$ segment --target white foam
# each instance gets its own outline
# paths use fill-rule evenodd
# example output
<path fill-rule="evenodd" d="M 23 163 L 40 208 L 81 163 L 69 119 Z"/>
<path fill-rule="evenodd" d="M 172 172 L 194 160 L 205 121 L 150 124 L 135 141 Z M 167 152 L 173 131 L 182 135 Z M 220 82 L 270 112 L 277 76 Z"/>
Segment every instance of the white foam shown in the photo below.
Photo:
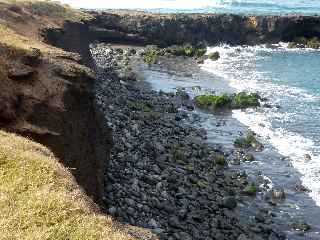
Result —
<path fill-rule="evenodd" d="M 175 0 L 171 1 L 165 0 L 140 0 L 136 1 L 128 0 L 106 1 L 104 2 L 100 0 L 92 0 L 89 2 L 86 0 L 61 0 L 62 3 L 70 4 L 71 6 L 79 8 L 91 8 L 104 9 L 102 8 L 109 9 L 187 9 L 195 9 L 206 8 L 210 7 L 219 8 L 223 6 L 220 1 L 204 0 Z"/>
<path fill-rule="evenodd" d="M 231 86 L 239 91 L 261 91 L 267 94 L 274 92 L 280 92 L 295 98 L 301 98 L 312 101 L 319 100 L 319 96 L 314 96 L 303 89 L 296 87 L 289 86 L 285 84 L 275 84 L 270 81 L 266 81 L 264 74 L 256 70 L 254 60 L 259 57 L 264 57 L 259 55 L 256 53 L 263 52 L 269 54 L 275 51 L 287 51 L 287 43 L 281 43 L 277 45 L 277 49 L 268 48 L 264 45 L 243 47 L 231 47 L 227 45 L 222 45 L 208 49 L 208 53 L 218 51 L 221 57 L 216 61 L 206 60 L 204 64 L 200 66 L 202 69 L 212 73 L 229 81 Z M 291 49 L 291 51 L 305 51 L 300 49 Z"/>
<path fill-rule="evenodd" d="M 261 92 L 263 96 L 270 97 L 274 105 L 282 101 L 284 94 L 289 101 L 299 101 L 300 98 L 304 101 L 319 101 L 319 97 L 308 93 L 306 90 L 282 84 L 274 84 L 271 79 L 266 79 L 266 75 L 262 72 L 258 72 L 254 64 L 257 58 L 262 57 L 266 57 L 274 51 L 288 51 L 286 43 L 280 43 L 276 49 L 267 48 L 265 45 L 250 47 L 231 47 L 227 45 L 223 45 L 207 49 L 208 53 L 218 51 L 222 57 L 216 61 L 207 60 L 202 66 L 202 69 L 210 72 L 230 82 L 231 87 L 235 88 L 237 92 L 244 91 L 248 91 Z M 320 156 L 313 155 L 314 149 L 319 148 L 312 140 L 285 130 L 281 128 L 274 128 L 271 123 L 271 119 L 280 119 L 281 122 L 289 124 L 295 116 L 294 113 L 283 113 L 279 111 L 270 110 L 269 112 L 258 112 L 250 109 L 246 111 L 234 111 L 232 116 L 255 132 L 268 142 L 281 154 L 290 158 L 292 162 L 293 167 L 301 173 L 302 177 L 302 183 L 312 191 L 310 195 L 320 207 Z M 309 154 L 313 159 L 305 163 L 304 155 Z M 307 49 L 290 49 L 290 51 L 312 51 Z M 256 54 L 261 52 L 265 54 Z"/>
<path fill-rule="evenodd" d="M 281 128 L 273 129 L 265 114 L 256 112 L 252 110 L 244 111 L 237 110 L 233 112 L 233 116 L 241 122 L 259 135 L 264 139 L 268 139 L 267 141 L 274 147 L 275 147 L 280 154 L 290 157 L 293 167 L 301 173 L 302 177 L 302 183 L 312 191 L 309 194 L 320 207 L 320 157 L 313 154 L 312 149 L 317 147 L 313 141 L 302 136 L 287 131 Z M 304 155 L 308 153 L 311 157 L 311 161 L 306 161 Z"/>

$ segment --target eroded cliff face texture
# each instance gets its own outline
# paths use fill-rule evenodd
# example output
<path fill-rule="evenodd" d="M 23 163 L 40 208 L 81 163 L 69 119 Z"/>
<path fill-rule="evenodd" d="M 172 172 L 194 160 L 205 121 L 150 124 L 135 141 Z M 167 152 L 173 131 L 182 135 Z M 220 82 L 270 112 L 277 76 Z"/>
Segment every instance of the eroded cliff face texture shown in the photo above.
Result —
<path fill-rule="evenodd" d="M 73 174 L 78 182 L 90 196 L 99 202 L 103 198 L 104 182 L 104 175 L 110 154 L 111 134 L 108 128 L 104 124 L 103 117 L 95 106 L 94 89 L 95 76 L 94 72 L 83 64 L 90 65 L 89 43 L 86 39 L 86 30 L 88 26 L 81 21 L 82 14 L 55 3 L 54 2 L 23 2 L 15 4 L 0 3 L 0 124 L 0 128 L 14 132 L 31 138 L 50 148 L 57 157 Z M 66 30 L 67 37 L 63 38 L 53 39 L 46 35 L 42 35 L 44 29 L 54 29 L 57 33 Z M 79 53 L 66 52 L 60 48 Z"/>
<path fill-rule="evenodd" d="M 140 12 L 133 12 L 114 11 L 110 12 L 89 12 L 94 16 L 94 20 L 90 24 L 95 27 L 96 31 L 100 34 L 97 38 L 102 41 L 126 41 L 129 39 L 134 39 L 136 43 L 147 43 L 165 45 L 188 43 L 206 42 L 210 44 L 222 43 L 237 44 L 246 44 L 271 43 L 282 41 L 288 41 L 292 40 L 296 37 L 304 36 L 308 37 L 315 36 L 320 36 L 320 17 L 292 16 L 245 16 L 221 14 L 151 14 Z"/>
<path fill-rule="evenodd" d="M 91 70 L 79 64 L 80 56 L 74 54 L 62 52 L 43 53 L 38 48 L 30 51 L 12 49 L 5 46 L 0 46 L 1 53 L 6 56 L 5 67 L 1 74 L 0 91 L 0 126 L 5 129 L 31 138 L 49 147 L 55 154 L 73 174 L 89 195 L 98 200 L 103 196 L 104 182 L 104 173 L 108 159 L 110 147 L 110 134 L 103 126 L 103 120 L 94 106 L 93 87 L 95 76 Z"/>

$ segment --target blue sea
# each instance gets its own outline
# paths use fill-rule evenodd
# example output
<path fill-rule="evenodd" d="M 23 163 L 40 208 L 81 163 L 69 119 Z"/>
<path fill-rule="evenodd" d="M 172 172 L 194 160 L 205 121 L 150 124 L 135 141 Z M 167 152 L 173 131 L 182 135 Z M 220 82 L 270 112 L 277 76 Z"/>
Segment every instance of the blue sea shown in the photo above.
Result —
<path fill-rule="evenodd" d="M 320 206 L 320 51 L 309 49 L 286 49 L 286 43 L 281 43 L 274 49 L 263 46 L 243 47 L 245 46 L 232 47 L 225 45 L 213 47 L 208 51 L 219 51 L 222 57 L 217 62 L 207 61 L 201 68 L 219 77 L 222 81 L 226 81 L 236 92 L 243 91 L 259 92 L 272 107 L 259 110 L 234 111 L 232 116 L 255 132 L 267 143 L 272 145 L 280 154 L 288 158 L 295 169 L 300 173 L 303 184 L 311 190 L 310 195 L 316 203 Z M 311 156 L 311 160 L 304 159 L 307 154 Z"/>
<path fill-rule="evenodd" d="M 320 0 L 188 0 L 184 1 L 180 0 L 160 0 L 158 1 L 149 1 L 149 4 L 145 2 L 143 8 L 153 12 L 169 12 L 173 13 L 180 12 L 214 13 L 223 13 L 246 14 L 264 14 L 262 15 L 271 14 L 275 15 L 292 14 L 315 15 L 320 14 Z M 137 1 L 137 5 L 139 8 L 139 1 Z"/>
<path fill-rule="evenodd" d="M 268 103 L 274 107 L 262 110 L 234 111 L 233 117 L 261 136 L 266 143 L 271 145 L 282 155 L 287 157 L 300 176 L 302 183 L 312 191 L 308 194 L 320 207 L 320 50 L 304 49 L 288 49 L 285 43 L 281 43 L 273 48 L 268 48 L 262 45 L 258 46 L 230 46 L 226 45 L 212 46 L 209 51 L 220 51 L 221 57 L 217 62 L 207 61 L 200 67 L 205 71 L 210 72 L 236 92 L 243 91 L 250 91 L 259 92 L 268 99 Z M 271 14 L 275 15 L 292 14 L 312 15 L 320 13 L 320 0 L 314 0 L 220 0 L 161 0 L 157 2 L 168 8 L 155 9 L 153 5 L 146 5 L 144 10 L 156 12 L 196 12 L 248 14 Z M 211 88 L 217 91 L 217 79 L 212 84 Z M 311 155 L 311 160 L 306 161 L 305 155 Z M 208 82 L 204 87 L 208 88 Z"/>
<path fill-rule="evenodd" d="M 290 208 L 295 208 L 290 214 L 313 224 L 313 236 L 307 237 L 298 235 L 288 239 L 320 239 L 320 117 L 320 50 L 304 49 L 287 49 L 287 43 L 279 43 L 271 48 L 263 45 L 253 46 L 230 46 L 223 44 L 209 47 L 208 52 L 218 51 L 222 57 L 217 61 L 207 60 L 200 66 L 201 70 L 210 74 L 209 78 L 202 78 L 198 76 L 185 77 L 169 75 L 161 70 L 139 69 L 140 73 L 144 71 L 146 80 L 157 90 L 173 91 L 174 89 L 183 87 L 193 96 L 207 92 L 222 92 L 226 91 L 237 92 L 243 91 L 258 92 L 267 100 L 268 107 L 243 111 L 238 110 L 232 112 L 232 120 L 224 119 L 225 125 L 235 126 L 236 122 L 255 132 L 266 147 L 265 153 L 259 156 L 259 163 L 246 167 L 250 170 L 261 171 L 274 185 L 284 187 L 288 195 L 288 199 L 283 206 L 283 213 L 288 212 Z M 135 1 L 133 8 L 120 3 L 126 0 L 119 0 L 114 8 L 131 8 L 160 13 L 227 13 L 257 15 L 286 15 L 290 14 L 311 15 L 320 15 L 320 0 L 212 0 L 145 0 Z M 212 116 L 203 116 L 207 119 L 206 124 L 208 135 L 218 140 L 216 122 Z M 311 191 L 306 194 L 302 195 L 294 191 L 295 183 L 300 182 Z M 203 92 L 195 92 L 193 86 L 200 86 Z M 230 140 L 235 139 L 230 134 Z"/>
<path fill-rule="evenodd" d="M 278 186 L 286 191 L 287 200 L 278 206 L 279 217 L 287 224 L 298 220 L 312 224 L 312 231 L 305 235 L 300 235 L 293 231 L 287 231 L 290 240 L 309 240 L 320 239 L 320 226 L 319 222 L 320 210 L 320 50 L 306 49 L 287 49 L 288 43 L 280 43 L 272 46 L 261 45 L 253 46 L 231 46 L 224 44 L 208 47 L 208 53 L 218 51 L 221 57 L 216 61 L 207 60 L 200 66 L 200 72 L 195 71 L 188 64 L 182 63 L 168 64 L 168 67 L 150 66 L 141 65 L 135 71 L 156 90 L 172 92 L 182 88 L 192 97 L 203 94 L 228 92 L 232 93 L 244 91 L 251 92 L 258 92 L 265 99 L 264 106 L 256 109 L 236 110 L 229 114 L 216 115 L 196 110 L 201 119 L 201 127 L 206 129 L 208 136 L 208 142 L 222 146 L 228 149 L 234 149 L 233 143 L 236 138 L 246 132 L 251 131 L 257 134 L 257 138 L 264 144 L 265 150 L 260 153 L 253 153 L 256 159 L 253 163 L 245 163 L 238 167 L 246 171 L 252 178 L 261 177 L 269 181 L 266 191 Z M 300 183 L 311 191 L 304 193 L 295 192 L 295 186 Z M 264 201 L 262 195 L 260 200 Z"/>

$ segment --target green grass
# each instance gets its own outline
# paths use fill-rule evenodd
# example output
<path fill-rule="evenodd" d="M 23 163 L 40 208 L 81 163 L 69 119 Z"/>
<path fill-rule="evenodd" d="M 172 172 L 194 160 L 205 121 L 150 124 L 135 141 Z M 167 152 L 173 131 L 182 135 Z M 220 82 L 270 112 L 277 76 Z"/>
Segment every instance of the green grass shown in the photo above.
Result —
<path fill-rule="evenodd" d="M 69 172 L 62 166 L 49 150 L 42 146 L 24 138 L 1 131 L 0 133 L 0 239 L 34 240 L 39 239 L 54 240 L 77 239 L 92 240 L 99 239 L 122 240 L 133 239 L 122 226 L 109 217 L 99 214 L 96 207 L 80 189 Z"/>

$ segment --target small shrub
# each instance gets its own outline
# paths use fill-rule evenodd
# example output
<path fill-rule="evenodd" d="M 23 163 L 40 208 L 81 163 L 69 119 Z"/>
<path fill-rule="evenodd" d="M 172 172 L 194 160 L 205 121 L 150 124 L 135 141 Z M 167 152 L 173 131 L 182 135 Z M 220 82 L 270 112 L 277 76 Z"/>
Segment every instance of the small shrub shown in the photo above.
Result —
<path fill-rule="evenodd" d="M 210 53 L 208 56 L 209 59 L 213 61 L 217 61 L 220 57 L 220 53 L 218 52 L 212 52 L 214 53 Z"/>

